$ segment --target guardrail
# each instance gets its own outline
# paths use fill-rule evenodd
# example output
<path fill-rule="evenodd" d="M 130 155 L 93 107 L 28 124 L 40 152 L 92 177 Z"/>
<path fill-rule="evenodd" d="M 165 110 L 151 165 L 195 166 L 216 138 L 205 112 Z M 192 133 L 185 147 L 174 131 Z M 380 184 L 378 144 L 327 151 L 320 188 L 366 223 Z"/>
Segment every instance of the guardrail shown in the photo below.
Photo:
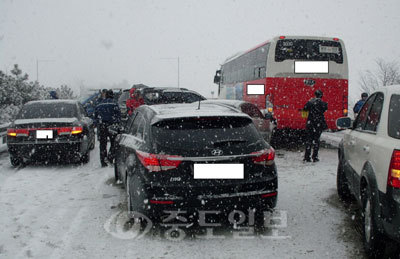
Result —
<path fill-rule="evenodd" d="M 7 145 L 6 141 L 7 137 L 7 129 L 10 124 L 11 123 L 0 124 L 0 152 L 3 152 L 7 150 Z"/>

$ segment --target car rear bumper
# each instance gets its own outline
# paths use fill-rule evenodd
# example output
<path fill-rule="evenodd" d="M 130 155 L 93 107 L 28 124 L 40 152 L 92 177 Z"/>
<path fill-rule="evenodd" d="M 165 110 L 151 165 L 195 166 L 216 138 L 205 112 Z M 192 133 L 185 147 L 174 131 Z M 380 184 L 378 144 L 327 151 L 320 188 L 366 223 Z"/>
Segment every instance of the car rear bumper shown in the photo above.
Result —
<path fill-rule="evenodd" d="M 76 155 L 81 152 L 82 141 L 68 141 L 70 142 L 46 143 L 8 143 L 8 150 L 11 155 L 17 156 L 23 158 L 31 159 L 52 158 L 54 157 L 58 159 L 62 159 L 64 157 L 71 157 Z"/>
<path fill-rule="evenodd" d="M 400 190 L 391 188 L 388 187 L 386 195 L 380 191 L 381 216 L 383 229 L 386 235 L 395 241 L 400 242 Z"/>
<path fill-rule="evenodd" d="M 147 190 L 147 197 L 151 197 L 144 201 L 146 205 L 144 213 L 148 215 L 158 215 L 166 210 L 172 211 L 183 210 L 188 212 L 192 212 L 208 210 L 224 212 L 229 212 L 236 210 L 248 211 L 248 209 L 254 209 L 262 211 L 276 207 L 278 193 L 277 186 L 277 179 L 274 180 L 255 184 L 257 185 L 246 184 L 249 186 L 255 186 L 259 187 L 252 190 L 245 188 L 237 188 L 238 192 L 232 192 L 213 194 L 198 194 L 194 187 L 192 192 L 190 192 L 190 187 L 186 188 L 182 193 L 178 190 L 174 193 L 180 193 L 183 195 L 159 195 L 159 190 L 155 190 L 148 186 L 144 188 Z M 262 184 L 263 188 L 259 188 Z M 153 194 L 158 193 L 158 195 Z"/>

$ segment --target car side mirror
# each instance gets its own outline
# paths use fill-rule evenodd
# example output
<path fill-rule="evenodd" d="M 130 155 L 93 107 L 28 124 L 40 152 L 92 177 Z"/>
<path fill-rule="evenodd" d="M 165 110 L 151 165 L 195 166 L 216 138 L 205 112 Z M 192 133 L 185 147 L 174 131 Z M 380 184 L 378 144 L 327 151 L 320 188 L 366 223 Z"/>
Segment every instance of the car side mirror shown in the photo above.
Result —
<path fill-rule="evenodd" d="M 221 80 L 221 70 L 217 70 L 215 75 L 214 78 L 214 82 L 215 84 L 219 84 Z"/>
<path fill-rule="evenodd" d="M 350 117 L 342 117 L 336 120 L 336 126 L 340 129 L 347 129 L 352 127 L 352 121 Z"/>

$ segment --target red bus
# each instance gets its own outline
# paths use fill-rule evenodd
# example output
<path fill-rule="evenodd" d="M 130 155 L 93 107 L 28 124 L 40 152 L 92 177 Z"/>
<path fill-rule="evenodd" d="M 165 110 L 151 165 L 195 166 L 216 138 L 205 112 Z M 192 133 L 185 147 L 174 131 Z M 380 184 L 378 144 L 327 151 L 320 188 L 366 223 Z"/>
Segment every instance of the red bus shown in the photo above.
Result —
<path fill-rule="evenodd" d="M 343 40 L 336 38 L 316 37 L 281 36 L 261 44 L 256 47 L 227 59 L 221 66 L 214 78 L 214 82 L 219 85 L 219 98 L 243 100 L 253 103 L 261 110 L 276 120 L 277 124 L 277 130 L 301 130 L 305 129 L 307 115 L 301 111 L 307 101 L 314 97 L 314 92 L 319 89 L 323 92 L 323 100 L 328 103 L 328 109 L 325 113 L 328 129 L 337 130 L 335 123 L 337 118 L 347 116 L 348 108 L 348 62 Z"/>

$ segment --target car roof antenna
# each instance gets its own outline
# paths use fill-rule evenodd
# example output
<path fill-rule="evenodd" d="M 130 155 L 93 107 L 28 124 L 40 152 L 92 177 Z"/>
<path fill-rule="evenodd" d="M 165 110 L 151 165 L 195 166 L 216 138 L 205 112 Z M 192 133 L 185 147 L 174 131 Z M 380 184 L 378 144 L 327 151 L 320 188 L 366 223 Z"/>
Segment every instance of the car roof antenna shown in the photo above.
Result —
<path fill-rule="evenodd" d="M 201 100 L 200 95 L 199 98 L 198 109 L 196 110 L 200 110 L 200 106 Z"/>

